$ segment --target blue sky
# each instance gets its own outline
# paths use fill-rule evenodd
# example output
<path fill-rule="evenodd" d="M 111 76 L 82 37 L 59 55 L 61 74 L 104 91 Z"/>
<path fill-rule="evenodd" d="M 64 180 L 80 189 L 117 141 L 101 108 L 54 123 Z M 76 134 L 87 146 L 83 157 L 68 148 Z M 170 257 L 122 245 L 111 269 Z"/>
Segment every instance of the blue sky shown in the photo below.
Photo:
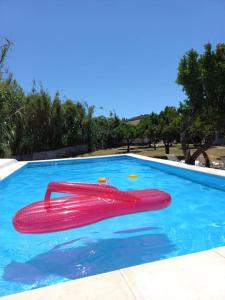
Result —
<path fill-rule="evenodd" d="M 31 89 L 33 79 L 41 81 L 45 88 L 53 95 L 56 90 L 60 91 L 62 98 L 67 97 L 77 100 L 84 100 L 96 106 L 97 112 L 101 112 L 100 107 L 104 108 L 103 113 L 107 114 L 110 110 L 114 110 L 122 117 L 130 117 L 154 111 L 158 112 L 167 105 L 176 105 L 185 98 L 180 86 L 175 83 L 178 63 L 183 54 L 192 47 L 201 52 L 204 44 L 210 41 L 214 46 L 220 42 L 225 42 L 225 0 L 219 0 L 129 0 L 5 0 L 0 0 L 0 37 L 6 37 L 14 41 L 14 47 L 9 56 L 8 65 L 15 77 L 27 92 Z"/>

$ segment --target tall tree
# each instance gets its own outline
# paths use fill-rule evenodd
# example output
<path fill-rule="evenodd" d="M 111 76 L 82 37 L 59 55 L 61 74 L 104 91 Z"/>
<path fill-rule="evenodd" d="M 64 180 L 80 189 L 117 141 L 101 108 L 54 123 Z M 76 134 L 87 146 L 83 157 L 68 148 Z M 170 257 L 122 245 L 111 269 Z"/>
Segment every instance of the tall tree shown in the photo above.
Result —
<path fill-rule="evenodd" d="M 93 120 L 93 116 L 95 107 L 93 106 L 89 106 L 86 102 L 85 104 L 86 111 L 85 118 L 85 134 L 86 140 L 85 140 L 88 146 L 88 152 L 91 152 L 93 148 L 94 140 L 94 133 Z"/>
<path fill-rule="evenodd" d="M 63 129 L 63 112 L 61 102 L 59 97 L 59 93 L 57 92 L 52 103 L 51 108 L 50 127 L 50 138 L 51 140 L 50 145 L 51 149 L 56 149 L 60 147 L 62 147 Z"/>
<path fill-rule="evenodd" d="M 151 145 L 153 144 L 154 145 L 154 149 L 156 149 L 156 143 L 159 141 L 160 131 L 159 116 L 155 113 L 152 112 L 152 113 L 143 117 L 138 125 L 138 132 L 139 136 L 147 138 L 149 141 L 149 147 L 153 146 Z"/>
<path fill-rule="evenodd" d="M 63 142 L 64 146 L 71 146 L 76 144 L 77 143 L 78 135 L 78 128 L 77 124 L 78 114 L 77 105 L 71 100 L 69 99 L 65 101 L 62 106 L 63 108 L 64 119 L 63 134 Z"/>
<path fill-rule="evenodd" d="M 178 112 L 176 108 L 174 107 L 169 107 L 167 106 L 164 110 L 160 112 L 159 116 L 160 130 L 160 137 L 164 143 L 165 151 L 166 154 L 169 154 L 170 150 L 170 147 L 175 140 L 177 141 L 179 140 L 180 126 L 180 117 Z"/>
<path fill-rule="evenodd" d="M 218 44 L 215 50 L 212 49 L 212 45 L 208 43 L 205 45 L 203 54 L 199 54 L 193 49 L 186 53 L 179 63 L 177 81 L 182 86 L 187 98 L 181 106 L 182 120 L 182 144 L 186 162 L 192 165 L 200 154 L 203 154 L 207 161 L 209 161 L 207 155 L 206 150 L 211 147 L 217 134 L 225 136 L 225 125 L 225 44 Z M 192 140 L 197 148 L 197 149 L 191 156 L 188 147 L 188 141 Z M 193 129 L 198 124 L 198 141 L 196 144 L 196 133 L 193 135 Z"/>
<path fill-rule="evenodd" d="M 24 127 L 23 152 L 26 153 L 31 153 L 35 151 L 42 151 L 50 149 L 50 135 L 51 121 L 50 123 L 51 117 L 51 99 L 47 92 L 42 89 L 39 91 L 33 91 L 26 97 L 25 102 L 24 123 Z"/>
<path fill-rule="evenodd" d="M 127 149 L 128 154 L 130 151 L 130 147 L 132 143 L 137 136 L 137 130 L 136 126 L 131 124 L 125 123 L 121 123 L 117 128 L 117 135 L 120 141 L 126 141 Z"/>
<path fill-rule="evenodd" d="M 2 71 L 3 73 L 4 64 L 6 60 L 6 58 L 10 48 L 11 48 L 12 44 L 12 42 L 10 40 L 6 39 L 4 39 L 3 42 L 0 43 L 0 81 L 2 78 L 2 74 L 3 76 Z"/>
<path fill-rule="evenodd" d="M 22 133 L 23 126 L 22 117 L 22 112 L 24 105 L 23 101 L 24 99 L 24 94 L 22 88 L 18 84 L 13 78 L 12 74 L 7 71 L 5 67 L 5 63 L 7 56 L 9 50 L 12 44 L 8 39 L 5 39 L 0 46 L 0 156 L 9 155 L 18 153 L 20 149 L 20 145 L 21 141 L 20 137 Z"/>

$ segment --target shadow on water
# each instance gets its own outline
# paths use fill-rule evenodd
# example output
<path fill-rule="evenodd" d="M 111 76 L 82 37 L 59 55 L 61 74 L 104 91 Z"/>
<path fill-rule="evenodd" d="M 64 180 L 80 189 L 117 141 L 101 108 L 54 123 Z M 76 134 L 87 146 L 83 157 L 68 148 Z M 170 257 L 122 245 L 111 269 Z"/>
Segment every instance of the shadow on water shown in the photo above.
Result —
<path fill-rule="evenodd" d="M 144 235 L 122 238 L 103 239 L 85 242 L 85 245 L 73 245 L 73 247 L 63 249 L 64 244 L 57 246 L 49 251 L 36 256 L 24 263 L 13 261 L 5 267 L 3 276 L 4 280 L 22 283 L 31 284 L 35 283 L 39 285 L 50 276 L 58 276 L 69 279 L 74 279 L 96 274 L 147 262 L 149 262 L 161 259 L 171 252 L 175 250 L 175 245 L 172 244 L 165 234 L 148 234 Z"/>
<path fill-rule="evenodd" d="M 151 230 L 160 229 L 159 227 L 147 226 L 149 227 L 142 227 L 131 229 L 116 231 L 115 230 L 114 234 L 119 234 L 124 233 L 122 234 L 133 233 L 147 231 Z"/>

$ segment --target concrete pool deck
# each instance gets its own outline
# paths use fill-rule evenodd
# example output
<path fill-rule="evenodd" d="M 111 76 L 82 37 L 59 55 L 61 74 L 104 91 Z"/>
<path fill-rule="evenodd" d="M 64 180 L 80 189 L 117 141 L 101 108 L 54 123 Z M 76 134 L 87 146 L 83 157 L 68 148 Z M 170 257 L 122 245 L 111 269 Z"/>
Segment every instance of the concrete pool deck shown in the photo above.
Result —
<path fill-rule="evenodd" d="M 88 277 L 33 290 L 12 295 L 0 298 L 4 300 L 85 300 L 166 300 L 225 300 L 225 247 L 221 247 L 210 250 L 149 263 L 98 275 Z"/>
<path fill-rule="evenodd" d="M 125 300 L 129 299 L 134 300 L 196 300 L 225 300 L 225 247 L 221 247 L 182 256 L 161 260 L 111 272 L 88 277 L 57 284 L 0 298 L 3 300 L 68 300 L 106 300 Z M 190 166 L 177 162 L 167 161 L 130 154 L 129 156 L 145 160 L 153 161 L 181 168 L 224 177 L 225 181 L 225 171 L 221 170 L 204 168 L 196 166 Z M 5 178 L 28 163 L 26 162 L 17 162 L 13 161 L 8 165 L 0 166 L 0 180 Z M 74 158 L 77 159 L 91 159 L 88 157 L 83 158 Z"/>
<path fill-rule="evenodd" d="M 0 159 L 0 181 L 4 179 L 9 176 L 22 167 L 28 163 L 26 162 L 20 162 L 14 159 Z"/>

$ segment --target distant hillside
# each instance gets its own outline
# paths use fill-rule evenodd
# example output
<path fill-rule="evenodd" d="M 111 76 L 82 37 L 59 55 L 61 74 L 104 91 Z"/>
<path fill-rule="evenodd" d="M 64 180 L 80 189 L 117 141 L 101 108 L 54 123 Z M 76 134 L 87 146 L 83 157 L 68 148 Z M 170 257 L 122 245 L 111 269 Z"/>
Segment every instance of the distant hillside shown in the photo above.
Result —
<path fill-rule="evenodd" d="M 137 125 L 143 117 L 147 115 L 148 114 L 145 114 L 137 116 L 127 119 L 124 120 L 129 124 Z"/>

